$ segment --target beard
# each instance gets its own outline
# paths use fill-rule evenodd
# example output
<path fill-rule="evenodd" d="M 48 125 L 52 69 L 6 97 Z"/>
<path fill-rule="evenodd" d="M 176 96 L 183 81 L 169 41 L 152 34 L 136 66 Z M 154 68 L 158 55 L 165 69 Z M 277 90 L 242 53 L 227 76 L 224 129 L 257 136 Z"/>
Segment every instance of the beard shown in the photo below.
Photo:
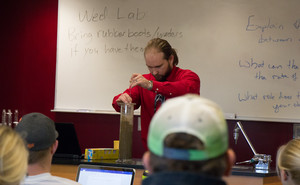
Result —
<path fill-rule="evenodd" d="M 166 73 L 163 75 L 158 75 L 154 76 L 157 81 L 163 82 L 167 80 L 167 78 L 170 74 L 172 70 L 171 66 L 169 63 L 168 66 Z"/>

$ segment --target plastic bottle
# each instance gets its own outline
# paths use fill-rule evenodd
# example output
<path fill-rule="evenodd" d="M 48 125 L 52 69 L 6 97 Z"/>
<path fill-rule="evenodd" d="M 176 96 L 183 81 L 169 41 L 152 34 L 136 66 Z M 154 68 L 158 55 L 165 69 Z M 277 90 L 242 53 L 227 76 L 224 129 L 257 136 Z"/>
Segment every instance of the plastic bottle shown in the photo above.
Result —
<path fill-rule="evenodd" d="M 15 127 L 18 123 L 18 109 L 15 109 L 14 116 L 14 120 L 13 123 Z"/>
<path fill-rule="evenodd" d="M 8 126 L 12 126 L 12 113 L 10 109 L 8 109 L 7 116 L 8 114 L 7 121 Z"/>
<path fill-rule="evenodd" d="M 6 111 L 7 110 L 3 109 L 2 114 L 2 123 L 1 121 L 2 125 L 6 125 Z"/>

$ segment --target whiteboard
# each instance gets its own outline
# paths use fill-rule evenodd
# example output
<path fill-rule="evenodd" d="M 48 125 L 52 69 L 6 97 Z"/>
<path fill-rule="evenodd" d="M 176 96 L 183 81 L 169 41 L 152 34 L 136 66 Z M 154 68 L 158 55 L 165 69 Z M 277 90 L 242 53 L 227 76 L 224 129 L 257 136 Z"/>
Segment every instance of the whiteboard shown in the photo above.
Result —
<path fill-rule="evenodd" d="M 192 70 L 198 74 L 201 80 L 201 96 L 211 99 L 219 104 L 227 115 L 232 118 L 256 120 L 273 120 L 299 122 L 300 118 L 300 10 L 300 1 L 296 0 L 192 0 L 188 1 L 176 0 L 109 0 L 59 0 L 55 102 L 54 110 L 85 110 L 99 112 L 115 112 L 111 105 L 114 96 L 124 91 L 129 85 L 129 79 L 132 73 L 148 73 L 143 56 L 143 49 L 148 41 L 156 36 L 166 39 L 178 52 L 180 68 Z"/>

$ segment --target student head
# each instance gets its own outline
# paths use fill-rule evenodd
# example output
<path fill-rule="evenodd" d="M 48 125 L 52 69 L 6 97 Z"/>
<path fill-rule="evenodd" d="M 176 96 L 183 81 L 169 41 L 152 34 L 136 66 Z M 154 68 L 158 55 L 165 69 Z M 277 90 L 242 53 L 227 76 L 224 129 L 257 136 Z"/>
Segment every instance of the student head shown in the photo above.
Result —
<path fill-rule="evenodd" d="M 193 95 L 189 94 L 184 96 L 170 99 L 166 101 L 154 116 L 150 124 L 148 136 L 148 145 L 149 151 L 144 154 L 143 161 L 146 169 L 149 170 L 150 174 L 165 171 L 181 171 L 205 174 L 217 177 L 230 174 L 231 168 L 235 160 L 235 153 L 230 149 L 228 149 L 228 136 L 227 125 L 222 112 L 218 105 L 211 101 L 203 98 L 197 95 Z"/>
<path fill-rule="evenodd" d="M 280 147 L 277 152 L 277 160 L 276 158 L 277 171 L 278 175 L 279 175 L 283 185 L 300 185 L 300 139 L 294 139 L 290 141 L 287 144 Z"/>
<path fill-rule="evenodd" d="M 43 162 L 45 160 L 49 161 L 49 157 L 51 159 L 56 150 L 58 145 L 57 136 L 58 138 L 58 133 L 55 128 L 55 123 L 51 119 L 44 115 L 40 113 L 29 113 L 31 114 L 24 115 L 19 123 L 15 129 L 25 140 L 30 153 L 29 156 L 29 165 L 39 162 Z"/>
<path fill-rule="evenodd" d="M 22 138 L 11 128 L 7 126 L 0 126 L 0 184 L 11 185 L 18 185 L 25 177 L 27 171 L 28 155 L 28 151 L 26 147 Z"/>
<path fill-rule="evenodd" d="M 155 39 L 150 40 L 145 48 L 144 53 L 146 64 L 151 74 L 155 77 L 157 81 L 163 81 L 168 77 L 172 70 L 174 66 L 178 64 L 178 57 L 176 52 L 166 40 L 158 38 L 153 38 Z"/>

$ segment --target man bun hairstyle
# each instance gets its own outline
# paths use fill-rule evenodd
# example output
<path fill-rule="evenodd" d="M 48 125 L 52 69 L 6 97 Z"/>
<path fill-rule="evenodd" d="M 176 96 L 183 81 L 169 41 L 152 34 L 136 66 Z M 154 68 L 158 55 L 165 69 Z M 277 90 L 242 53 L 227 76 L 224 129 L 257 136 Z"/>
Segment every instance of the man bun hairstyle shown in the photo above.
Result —
<path fill-rule="evenodd" d="M 145 54 L 150 48 L 154 48 L 158 50 L 159 51 L 164 53 L 164 59 L 168 60 L 172 54 L 174 57 L 173 65 L 177 65 L 179 61 L 178 60 L 177 52 L 176 51 L 169 43 L 169 42 L 163 39 L 159 38 L 155 38 L 150 40 L 145 48 L 144 52 L 144 56 Z"/>

